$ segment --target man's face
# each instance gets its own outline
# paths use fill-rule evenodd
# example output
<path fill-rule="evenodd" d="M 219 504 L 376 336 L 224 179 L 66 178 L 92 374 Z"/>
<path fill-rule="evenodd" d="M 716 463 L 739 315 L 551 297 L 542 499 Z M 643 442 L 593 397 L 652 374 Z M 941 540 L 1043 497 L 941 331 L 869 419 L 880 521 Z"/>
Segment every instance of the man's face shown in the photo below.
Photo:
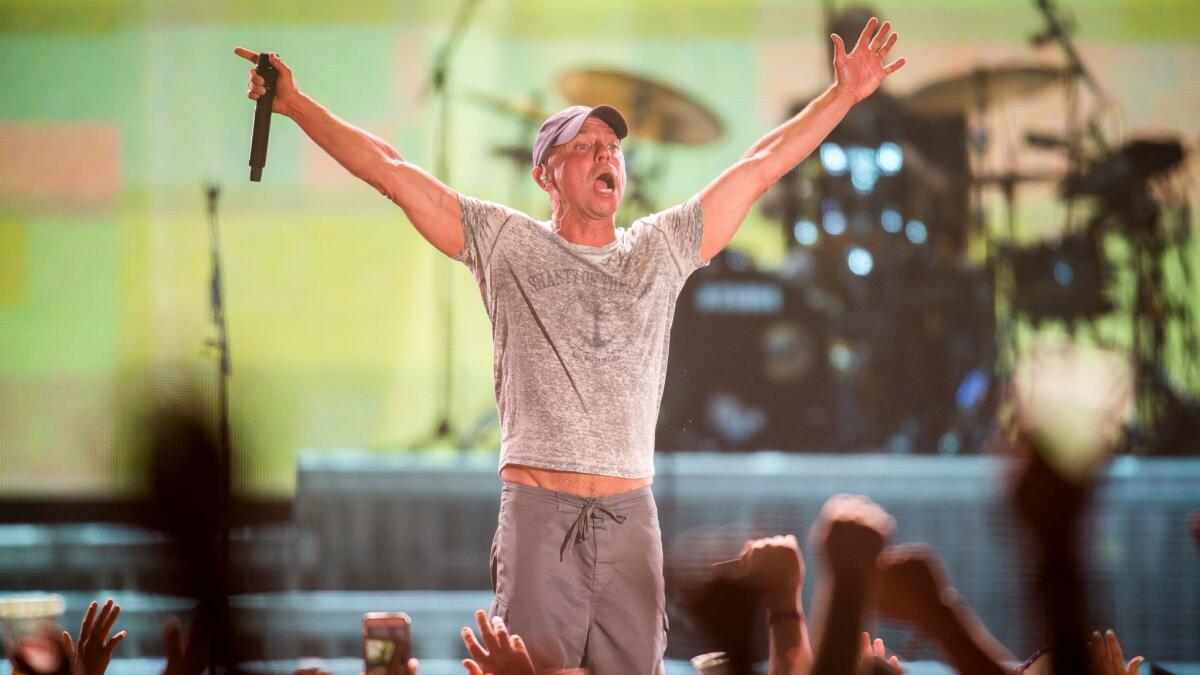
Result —
<path fill-rule="evenodd" d="M 553 181 L 547 190 L 552 193 L 557 192 L 568 208 L 590 219 L 610 218 L 616 212 L 624 192 L 626 180 L 624 161 L 619 139 L 610 127 L 600 119 L 588 117 L 578 135 L 570 141 L 552 148 L 546 160 L 547 169 Z"/>

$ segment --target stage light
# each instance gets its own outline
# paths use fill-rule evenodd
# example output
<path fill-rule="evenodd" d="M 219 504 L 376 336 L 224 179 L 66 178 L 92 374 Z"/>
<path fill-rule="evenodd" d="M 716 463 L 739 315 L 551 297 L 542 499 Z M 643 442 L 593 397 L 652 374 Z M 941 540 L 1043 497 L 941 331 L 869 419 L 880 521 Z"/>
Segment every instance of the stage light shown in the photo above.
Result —
<path fill-rule="evenodd" d="M 828 352 L 828 357 L 830 365 L 837 371 L 843 373 L 847 373 L 854 367 L 856 359 L 854 352 L 846 341 L 842 339 L 835 339 L 830 346 Z"/>
<path fill-rule="evenodd" d="M 961 443 L 958 434 L 954 431 L 948 431 L 941 436 L 938 441 L 938 449 L 940 454 L 945 455 L 957 455 L 960 449 Z"/>
<path fill-rule="evenodd" d="M 857 246 L 849 249 L 847 256 L 847 264 L 851 272 L 859 276 L 865 276 L 869 274 L 873 268 L 873 258 L 870 253 L 865 249 Z"/>
<path fill-rule="evenodd" d="M 754 282 L 714 281 L 707 283 L 700 288 L 694 297 L 694 305 L 700 314 L 752 314 L 771 315 L 778 314 L 782 309 L 784 301 L 783 292 L 778 285 Z"/>
<path fill-rule="evenodd" d="M 876 151 L 870 148 L 862 147 L 851 147 L 847 152 L 852 185 L 859 194 L 869 194 L 873 189 L 878 179 L 880 169 L 876 160 Z"/>
<path fill-rule="evenodd" d="M 881 144 L 876 152 L 876 160 L 878 168 L 883 175 L 893 175 L 899 172 L 903 165 L 903 151 L 900 146 L 893 142 L 885 142 Z"/>
<path fill-rule="evenodd" d="M 841 235 L 846 231 L 847 223 L 845 215 L 841 210 L 835 209 L 831 209 L 824 212 L 823 216 L 822 225 L 823 229 L 831 236 Z"/>
<path fill-rule="evenodd" d="M 813 221 L 806 219 L 796 220 L 793 232 L 795 240 L 802 246 L 812 246 L 819 240 L 819 229 Z"/>
<path fill-rule="evenodd" d="M 1053 275 L 1056 282 L 1062 286 L 1067 286 L 1072 283 L 1074 276 L 1074 271 L 1070 264 L 1063 260 L 1057 260 L 1053 267 Z"/>
<path fill-rule="evenodd" d="M 905 234 L 909 241 L 916 245 L 924 244 L 928 238 L 928 231 L 926 225 L 922 222 L 918 220 L 910 220 L 905 228 Z"/>
<path fill-rule="evenodd" d="M 819 150 L 820 160 L 825 171 L 831 175 L 837 176 L 844 174 L 847 168 L 848 164 L 846 153 L 840 145 L 830 142 L 826 142 L 821 145 Z"/>
<path fill-rule="evenodd" d="M 882 228 L 886 231 L 893 234 L 898 233 L 903 229 L 904 223 L 902 215 L 896 209 L 887 208 L 882 211 L 880 218 Z"/>
<path fill-rule="evenodd" d="M 983 400 L 987 393 L 989 386 L 988 375 L 980 369 L 976 368 L 966 374 L 956 391 L 955 398 L 956 404 L 960 410 L 968 410 L 974 407 Z"/>

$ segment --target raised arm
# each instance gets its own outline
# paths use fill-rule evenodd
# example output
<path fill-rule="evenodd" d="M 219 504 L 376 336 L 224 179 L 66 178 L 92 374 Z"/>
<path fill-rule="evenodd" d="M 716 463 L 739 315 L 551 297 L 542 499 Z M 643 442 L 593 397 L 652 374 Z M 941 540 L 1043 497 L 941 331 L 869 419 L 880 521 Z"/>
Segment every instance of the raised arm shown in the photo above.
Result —
<path fill-rule="evenodd" d="M 444 254 L 454 256 L 463 249 L 464 239 L 457 193 L 421 168 L 407 161 L 389 144 L 366 131 L 344 121 L 298 89 L 291 69 L 275 54 L 270 53 L 271 63 L 279 72 L 272 111 L 293 119 L 309 137 L 353 175 L 367 183 L 401 207 L 410 221 L 422 236 Z M 264 80 L 251 69 L 247 97 L 256 100 L 265 93 Z M 240 47 L 233 50 L 239 56 L 257 64 L 258 53 Z"/>
<path fill-rule="evenodd" d="M 891 31 L 889 21 L 880 26 L 874 17 L 865 27 L 852 51 L 847 53 L 840 37 L 833 34 L 835 79 L 832 84 L 798 114 L 757 141 L 738 162 L 724 172 L 700 193 L 704 222 L 701 257 L 707 261 L 723 249 L 743 222 L 751 207 L 771 185 L 807 157 L 841 121 L 852 106 L 875 91 L 887 75 L 904 65 L 905 60 L 900 58 L 886 66 L 882 64 L 899 36 Z"/>
<path fill-rule="evenodd" d="M 785 675 L 796 672 L 807 673 L 813 664 L 812 646 L 800 602 L 800 594 L 806 571 L 795 536 L 789 535 L 747 541 L 738 558 L 718 564 L 715 569 L 718 575 L 751 588 L 760 595 L 768 611 L 769 639 L 768 675 Z"/>
<path fill-rule="evenodd" d="M 813 542 L 823 554 L 825 570 L 819 585 L 816 600 L 820 624 L 811 675 L 837 675 L 854 672 L 860 656 L 858 645 L 864 619 L 878 582 L 877 557 L 895 531 L 895 520 L 878 505 L 865 497 L 843 494 L 832 497 L 824 504 L 812 531 Z"/>
<path fill-rule="evenodd" d="M 985 675 L 1005 675 L 1008 671 L 1004 664 L 1014 662 L 1014 658 L 977 617 L 969 605 L 950 585 L 940 560 L 933 549 L 923 545 L 910 544 L 890 547 L 879 556 L 879 580 L 878 605 L 881 613 L 891 618 L 912 623 L 938 641 L 951 664 L 958 672 Z"/>

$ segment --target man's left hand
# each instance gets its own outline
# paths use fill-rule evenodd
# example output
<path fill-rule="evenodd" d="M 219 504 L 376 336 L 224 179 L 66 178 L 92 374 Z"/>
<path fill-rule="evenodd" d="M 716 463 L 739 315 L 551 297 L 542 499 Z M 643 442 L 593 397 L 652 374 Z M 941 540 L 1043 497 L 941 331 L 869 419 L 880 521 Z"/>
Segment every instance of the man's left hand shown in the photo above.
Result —
<path fill-rule="evenodd" d="M 885 22 L 880 26 L 877 18 L 872 18 L 866 25 L 852 51 L 848 53 L 840 36 L 833 34 L 831 38 L 835 45 L 834 52 L 835 86 L 851 95 L 856 103 L 871 95 L 881 84 L 886 77 L 900 68 L 905 64 L 905 58 L 899 58 L 885 66 L 884 62 L 898 38 L 898 33 L 891 32 L 891 22 Z"/>

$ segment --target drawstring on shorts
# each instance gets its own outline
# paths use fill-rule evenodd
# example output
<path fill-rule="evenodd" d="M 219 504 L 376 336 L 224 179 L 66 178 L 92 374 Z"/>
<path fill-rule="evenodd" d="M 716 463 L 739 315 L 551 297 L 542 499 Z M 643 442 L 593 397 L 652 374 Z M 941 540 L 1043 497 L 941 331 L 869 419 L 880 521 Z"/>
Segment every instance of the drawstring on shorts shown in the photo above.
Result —
<path fill-rule="evenodd" d="M 567 533 L 560 549 L 560 562 L 564 561 L 564 556 L 572 552 L 574 545 L 582 542 L 588 539 L 587 529 L 590 521 L 601 521 L 605 516 L 618 524 L 622 524 L 628 520 L 626 516 L 614 513 L 601 503 L 597 503 L 597 497 L 584 498 L 584 504 L 574 523 Z M 591 522 L 591 526 L 594 534 L 595 522 Z"/>

